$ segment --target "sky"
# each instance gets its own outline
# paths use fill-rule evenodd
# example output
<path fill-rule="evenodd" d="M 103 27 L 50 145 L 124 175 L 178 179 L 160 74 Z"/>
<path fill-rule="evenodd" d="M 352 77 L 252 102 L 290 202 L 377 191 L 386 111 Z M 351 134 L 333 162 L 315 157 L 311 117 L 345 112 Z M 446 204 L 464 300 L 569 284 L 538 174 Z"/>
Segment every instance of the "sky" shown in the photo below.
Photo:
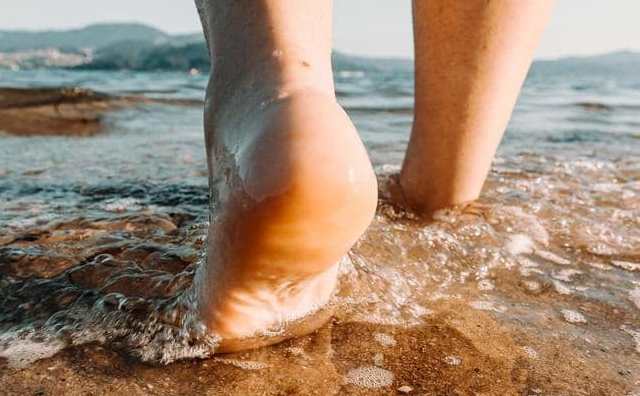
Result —
<path fill-rule="evenodd" d="M 97 22 L 143 22 L 172 33 L 195 32 L 201 30 L 192 0 L 1 0 L 0 21 L 0 30 L 17 29 L 40 30 L 74 28 Z M 640 50 L 640 0 L 558 0 L 555 12 L 537 51 L 536 58 L 554 58 L 571 55 L 588 55 L 623 49 Z M 334 48 L 350 53 L 362 55 L 408 57 L 412 55 L 411 0 L 334 0 Z"/>

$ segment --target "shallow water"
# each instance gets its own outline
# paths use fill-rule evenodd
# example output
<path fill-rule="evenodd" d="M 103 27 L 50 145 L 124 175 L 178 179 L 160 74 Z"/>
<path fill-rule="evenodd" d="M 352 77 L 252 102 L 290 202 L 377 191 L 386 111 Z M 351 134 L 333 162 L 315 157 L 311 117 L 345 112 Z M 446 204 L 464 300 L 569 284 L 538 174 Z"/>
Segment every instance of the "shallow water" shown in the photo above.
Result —
<path fill-rule="evenodd" d="M 442 211 L 430 225 L 418 223 L 386 202 L 387 187 L 402 158 L 412 118 L 412 86 L 410 69 L 396 67 L 336 70 L 338 96 L 358 127 L 380 178 L 381 200 L 376 220 L 343 263 L 341 287 L 335 298 L 337 310 L 333 324 L 318 334 L 275 347 L 215 361 L 239 370 L 268 372 L 262 382 L 284 374 L 289 382 L 305 366 L 330 368 L 329 382 L 318 385 L 315 371 L 305 374 L 308 381 L 298 389 L 373 393 L 408 386 L 417 391 L 505 394 L 569 394 L 633 394 L 640 391 L 640 134 L 638 82 L 617 80 L 615 76 L 530 76 L 478 206 L 459 211 Z M 0 137 L 0 354 L 11 368 L 29 367 L 37 359 L 53 355 L 66 346 L 97 343 L 147 362 L 166 363 L 185 358 L 210 356 L 216 341 L 205 335 L 194 318 L 181 322 L 170 314 L 177 299 L 186 292 L 200 261 L 205 235 L 208 197 L 200 109 L 147 104 L 108 115 L 106 133 L 88 138 Z M 176 74 L 37 71 L 3 74 L 11 85 L 80 85 L 113 93 L 143 92 L 152 97 L 202 98 L 206 78 Z M 224 370 L 222 386 L 230 386 L 233 376 Z"/>

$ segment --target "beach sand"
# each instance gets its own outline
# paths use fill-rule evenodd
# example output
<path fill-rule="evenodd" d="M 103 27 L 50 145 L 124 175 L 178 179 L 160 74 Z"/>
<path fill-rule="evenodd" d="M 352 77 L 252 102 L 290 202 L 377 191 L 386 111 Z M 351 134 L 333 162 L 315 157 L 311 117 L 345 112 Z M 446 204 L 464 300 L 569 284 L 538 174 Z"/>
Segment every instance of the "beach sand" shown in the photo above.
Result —
<path fill-rule="evenodd" d="M 519 331 L 502 327 L 487 314 L 475 312 L 460 306 L 451 306 L 448 310 L 418 326 L 407 329 L 361 323 L 334 322 L 312 335 L 283 343 L 277 346 L 240 354 L 224 355 L 208 360 L 178 362 L 165 367 L 148 366 L 97 345 L 81 346 L 66 350 L 53 357 L 39 361 L 25 369 L 15 370 L 4 367 L 0 374 L 0 382 L 4 394 L 75 395 L 93 394 L 170 395 L 195 394 L 220 395 L 319 395 L 342 394 L 380 395 L 393 394 L 444 395 L 522 395 L 551 394 L 574 395 L 630 395 L 630 372 L 612 370 L 597 359 L 580 353 L 568 342 L 555 340 L 551 345 L 543 337 L 535 342 L 537 350 L 535 358 L 518 344 L 532 341 Z M 379 345 L 373 337 L 378 333 L 389 335 L 396 341 L 394 347 Z"/>
<path fill-rule="evenodd" d="M 625 332 L 625 324 L 638 323 L 638 314 L 627 307 L 602 304 L 573 294 L 558 293 L 552 282 L 528 283 L 509 270 L 500 269 L 480 288 L 489 289 L 493 286 L 509 299 L 498 303 L 469 284 L 459 289 L 457 298 L 444 298 L 433 301 L 427 311 L 411 319 L 418 324 L 386 324 L 384 315 L 363 316 L 345 304 L 331 323 L 311 335 L 275 346 L 238 354 L 218 355 L 210 359 L 178 361 L 165 366 L 142 363 L 115 342 L 108 345 L 89 344 L 68 348 L 53 356 L 22 367 L 19 360 L 4 359 L 0 369 L 0 388 L 3 394 L 72 395 L 101 394 L 162 395 L 198 394 L 225 395 L 343 394 L 496 395 L 632 395 L 640 380 L 640 333 Z M 171 294 L 190 282 L 166 274 L 178 274 L 196 261 L 200 240 L 191 236 L 189 230 L 194 225 L 187 216 L 154 214 L 150 213 L 100 221 L 75 220 L 4 237 L 0 251 L 0 270 L 4 277 L 52 279 L 70 269 L 69 283 L 86 288 L 103 287 L 102 292 L 119 292 L 130 296 Z M 39 301 L 52 310 L 51 288 L 32 289 L 18 301 L 4 301 L 16 306 L 29 301 Z M 342 295 L 359 294 L 352 289 L 373 285 L 357 271 L 343 278 Z M 371 232 L 355 249 L 360 258 L 376 254 L 367 251 L 385 217 L 379 217 Z M 566 319 L 556 306 L 572 307 L 589 317 L 587 323 Z M 111 266 L 99 267 L 95 258 L 109 254 L 113 259 Z M 163 271 L 164 279 L 152 282 L 152 271 Z M 130 278 L 114 276 L 126 272 L 115 263 L 132 271 Z M 4 305 L 5 325 L 8 306 Z"/>

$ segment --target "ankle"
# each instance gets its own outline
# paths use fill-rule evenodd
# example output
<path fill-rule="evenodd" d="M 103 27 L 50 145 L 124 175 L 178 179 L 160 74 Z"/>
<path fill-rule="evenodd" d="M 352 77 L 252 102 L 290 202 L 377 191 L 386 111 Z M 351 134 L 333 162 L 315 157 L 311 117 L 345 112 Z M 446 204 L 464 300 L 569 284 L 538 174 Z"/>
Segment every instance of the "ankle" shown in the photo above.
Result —
<path fill-rule="evenodd" d="M 267 53 L 257 54 L 241 61 L 222 56 L 213 64 L 208 93 L 216 98 L 219 103 L 224 101 L 238 94 L 243 95 L 248 92 L 253 97 L 275 97 L 280 96 L 282 92 L 289 92 L 304 88 L 320 91 L 335 96 L 330 55 L 310 54 L 299 51 L 275 49 Z"/>
<path fill-rule="evenodd" d="M 449 209 L 466 207 L 477 200 L 480 191 L 477 192 L 460 187 L 456 188 L 456 184 L 445 181 L 438 181 L 432 185 L 420 178 L 407 176 L 408 172 L 404 168 L 402 173 L 398 176 L 397 184 L 393 188 L 391 199 L 399 205 L 425 219 L 429 219 L 438 211 L 442 209 Z"/>

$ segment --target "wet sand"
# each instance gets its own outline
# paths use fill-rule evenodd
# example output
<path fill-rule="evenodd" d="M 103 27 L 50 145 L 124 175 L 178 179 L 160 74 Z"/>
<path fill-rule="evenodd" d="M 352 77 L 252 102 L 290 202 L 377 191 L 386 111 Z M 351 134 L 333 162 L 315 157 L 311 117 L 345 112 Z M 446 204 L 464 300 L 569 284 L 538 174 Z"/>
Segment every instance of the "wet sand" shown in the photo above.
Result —
<path fill-rule="evenodd" d="M 53 358 L 42 360 L 27 369 L 16 372 L 6 370 L 0 379 L 4 389 L 16 394 L 157 394 L 161 395 L 198 394 L 224 395 L 341 394 L 381 395 L 399 393 L 427 395 L 508 395 L 546 393 L 552 390 L 564 394 L 619 394 L 610 392 L 625 389 L 614 379 L 604 378 L 580 364 L 564 369 L 564 374 L 574 378 L 565 380 L 555 379 L 536 367 L 508 334 L 485 314 L 462 313 L 444 314 L 429 320 L 423 325 L 407 329 L 336 321 L 310 336 L 265 349 L 236 355 L 225 355 L 206 361 L 179 362 L 163 368 L 146 366 L 100 346 L 84 346 L 65 351 Z M 374 334 L 384 334 L 395 341 L 393 346 L 380 345 L 375 339 Z M 593 381 L 588 385 L 576 386 L 574 381 Z M 492 333 L 489 339 L 482 333 Z M 466 325 L 455 324 L 463 320 Z"/>
<path fill-rule="evenodd" d="M 382 201 L 380 213 L 368 233 L 354 249 L 355 269 L 344 274 L 338 300 L 342 305 L 333 321 L 312 335 L 267 348 L 239 354 L 217 355 L 211 359 L 178 361 L 166 366 L 142 363 L 118 343 L 79 345 L 64 350 L 55 355 L 20 367 L 21 362 L 1 359 L 0 386 L 5 394 L 72 395 L 101 394 L 164 395 L 196 394 L 255 395 L 315 394 L 516 395 L 634 395 L 640 385 L 640 339 L 638 310 L 620 301 L 608 304 L 564 291 L 552 280 L 537 279 L 503 267 L 496 268 L 484 283 L 466 282 L 450 288 L 448 298 L 420 300 L 429 307 L 403 323 L 386 324 L 389 318 L 362 315 L 368 311 L 355 309 L 348 297 L 361 294 L 358 289 L 376 288 L 393 303 L 393 285 L 376 285 L 375 264 L 368 269 L 357 264 L 362 257 L 382 263 L 381 256 L 394 255 L 376 246 L 386 225 L 390 222 L 416 233 L 420 229 L 410 220 L 390 217 L 394 209 Z M 3 324 L 20 321 L 20 315 L 50 314 L 78 297 L 74 292 L 64 293 L 61 284 L 148 298 L 171 295 L 188 286 L 202 242 L 199 224 L 187 213 L 147 213 L 121 214 L 105 219 L 76 219 L 3 235 L 0 245 L 0 270 L 4 291 Z M 26 279 L 59 280 L 39 290 L 6 291 L 9 284 Z M 487 221 L 477 214 L 454 213 L 456 226 L 469 226 Z M 557 273 L 568 265 L 549 252 L 542 254 Z M 415 244 L 411 255 L 424 255 Z M 23 307 L 29 300 L 38 306 Z M 637 277 L 637 272 L 628 271 L 628 276 Z"/>

